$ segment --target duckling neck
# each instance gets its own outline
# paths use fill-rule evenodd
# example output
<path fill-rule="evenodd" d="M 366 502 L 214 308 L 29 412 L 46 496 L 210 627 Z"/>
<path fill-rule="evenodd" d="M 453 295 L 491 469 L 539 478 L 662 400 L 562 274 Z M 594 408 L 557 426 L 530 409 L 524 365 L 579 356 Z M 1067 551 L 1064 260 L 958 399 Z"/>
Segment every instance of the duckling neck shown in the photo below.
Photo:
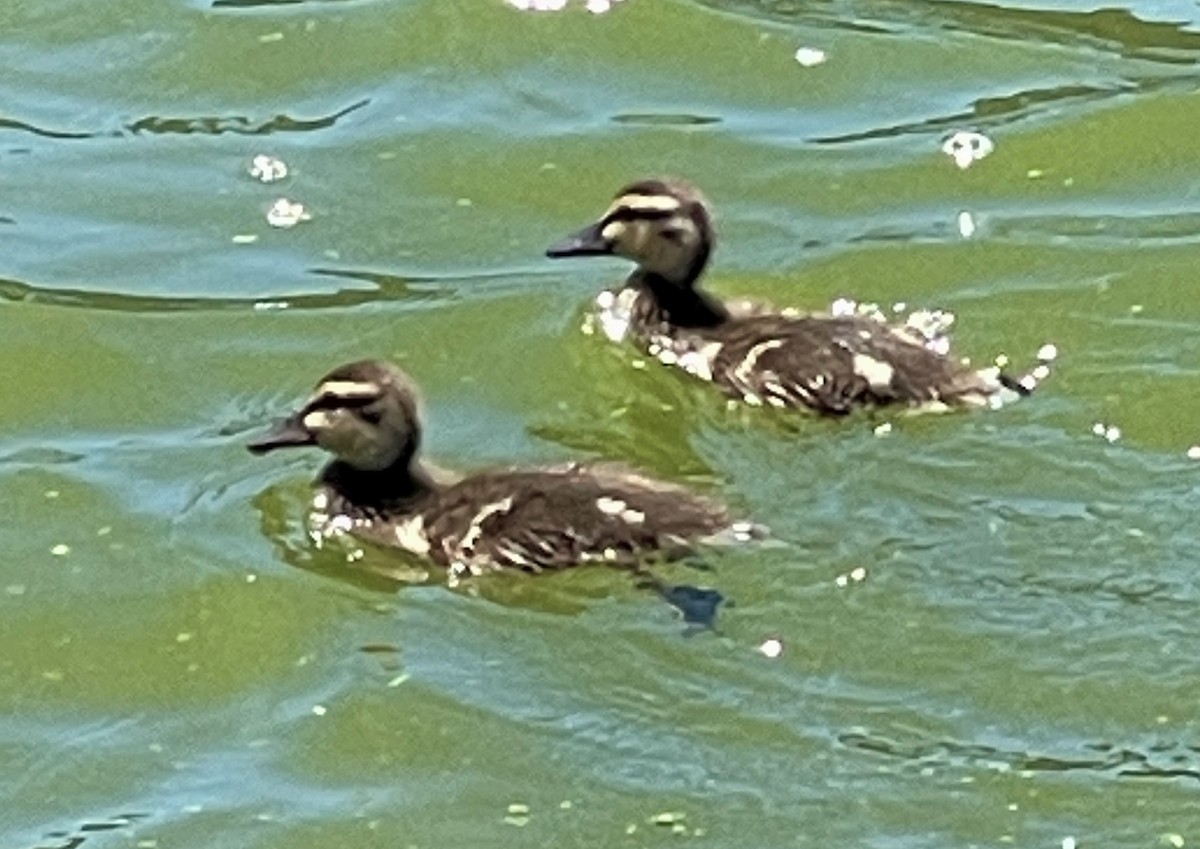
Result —
<path fill-rule="evenodd" d="M 651 313 L 643 318 L 648 323 L 661 323 L 680 328 L 710 328 L 719 326 L 729 320 L 730 316 L 724 305 L 717 299 L 695 287 L 695 280 L 673 282 L 658 274 L 638 269 L 628 279 L 625 284 L 647 294 L 652 304 Z"/>
<path fill-rule="evenodd" d="M 387 468 L 379 470 L 362 470 L 337 460 L 327 465 L 318 478 L 318 483 L 331 493 L 340 503 L 337 507 L 339 512 L 368 514 L 384 512 L 405 513 L 417 510 L 422 503 L 436 494 L 438 487 L 431 475 L 416 461 L 406 457 Z"/>

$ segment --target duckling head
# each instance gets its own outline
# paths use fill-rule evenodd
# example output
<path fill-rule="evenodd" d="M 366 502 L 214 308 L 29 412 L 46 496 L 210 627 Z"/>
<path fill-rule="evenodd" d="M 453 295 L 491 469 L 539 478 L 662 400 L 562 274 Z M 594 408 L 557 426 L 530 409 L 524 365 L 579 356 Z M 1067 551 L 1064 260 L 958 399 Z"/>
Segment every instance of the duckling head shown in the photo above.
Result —
<path fill-rule="evenodd" d="M 350 466 L 363 471 L 377 471 L 411 461 L 419 446 L 420 426 L 417 393 L 411 380 L 396 365 L 376 360 L 365 360 L 340 366 L 321 379 L 310 398 L 299 410 L 278 422 L 270 431 L 247 445 L 249 452 L 260 454 L 284 447 L 319 446 Z"/>
<path fill-rule="evenodd" d="M 711 251 L 714 237 L 711 218 L 706 201 L 696 188 L 681 181 L 650 179 L 630 184 L 620 191 L 605 212 L 597 221 L 546 250 L 546 255 L 552 258 L 594 255 L 615 255 L 631 260 L 643 271 L 679 286 L 690 287 L 702 273 Z"/>

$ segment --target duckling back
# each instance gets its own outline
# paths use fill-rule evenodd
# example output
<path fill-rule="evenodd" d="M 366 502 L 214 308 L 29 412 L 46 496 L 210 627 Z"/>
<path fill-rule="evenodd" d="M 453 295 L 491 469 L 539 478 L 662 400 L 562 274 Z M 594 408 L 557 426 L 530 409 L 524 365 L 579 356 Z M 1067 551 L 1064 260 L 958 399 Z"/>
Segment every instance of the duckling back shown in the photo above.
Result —
<path fill-rule="evenodd" d="M 445 490 L 420 512 L 422 531 L 428 543 L 428 556 L 443 566 L 475 573 L 491 568 L 517 568 L 530 571 L 561 568 L 587 562 L 602 562 L 630 566 L 649 556 L 675 557 L 732 526 L 724 507 L 681 488 L 629 473 L 580 464 L 552 469 L 491 472 L 472 476 Z"/>

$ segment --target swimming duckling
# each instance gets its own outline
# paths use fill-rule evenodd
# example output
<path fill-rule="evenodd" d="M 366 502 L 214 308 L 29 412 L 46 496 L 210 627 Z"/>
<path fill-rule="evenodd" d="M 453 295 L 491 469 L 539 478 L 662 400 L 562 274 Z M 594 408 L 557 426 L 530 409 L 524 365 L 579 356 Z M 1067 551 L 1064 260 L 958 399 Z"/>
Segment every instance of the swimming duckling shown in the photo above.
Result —
<path fill-rule="evenodd" d="M 609 465 L 574 463 L 558 467 L 480 472 L 450 483 L 440 481 L 417 460 L 421 429 L 416 387 L 398 367 L 382 361 L 366 360 L 340 366 L 321 379 L 311 397 L 300 409 L 246 447 L 256 455 L 284 447 L 319 446 L 335 456 L 319 475 L 313 515 L 314 532 L 323 536 L 345 532 L 425 557 L 461 576 L 504 566 L 534 572 L 593 561 L 633 566 L 651 554 L 674 556 L 688 552 L 697 542 L 749 540 L 756 532 L 755 525 L 731 521 L 721 505 L 676 486 Z"/>
<path fill-rule="evenodd" d="M 549 258 L 613 254 L 638 263 L 621 288 L 602 293 L 597 302 L 604 331 L 614 339 L 630 335 L 652 355 L 714 383 L 730 395 L 756 405 L 806 407 L 827 414 L 843 414 L 861 406 L 900 404 L 936 408 L 951 405 L 995 405 L 1003 395 L 1028 395 L 1048 372 L 1046 362 L 1054 356 L 1052 345 L 1042 349 L 1040 366 L 1018 380 L 995 368 L 975 370 L 946 354 L 944 338 L 934 339 L 909 326 L 888 323 L 880 317 L 861 315 L 780 314 L 763 309 L 728 305 L 696 287 L 716 240 L 707 202 L 695 188 L 683 182 L 652 179 L 634 183 L 621 190 L 599 220 L 546 251 Z"/>

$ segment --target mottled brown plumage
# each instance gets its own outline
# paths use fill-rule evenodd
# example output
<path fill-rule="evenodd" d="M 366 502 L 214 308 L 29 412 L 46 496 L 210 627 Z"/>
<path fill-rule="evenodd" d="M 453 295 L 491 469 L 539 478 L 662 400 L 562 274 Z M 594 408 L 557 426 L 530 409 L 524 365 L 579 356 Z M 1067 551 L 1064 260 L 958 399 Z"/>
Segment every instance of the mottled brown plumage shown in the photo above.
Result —
<path fill-rule="evenodd" d="M 547 251 L 548 256 L 618 255 L 639 264 L 621 287 L 598 298 L 601 326 L 613 338 L 631 337 L 651 354 L 716 384 L 728 394 L 754 404 L 808 408 L 827 414 L 844 414 L 857 407 L 896 404 L 919 406 L 990 404 L 1002 395 L 1027 395 L 1047 372 L 1045 366 L 1017 380 L 996 368 L 976 370 L 949 356 L 944 349 L 945 339 L 928 337 L 912 327 L 890 323 L 875 315 L 780 314 L 761 308 L 735 307 L 721 302 L 697 287 L 715 241 L 708 205 L 695 188 L 676 181 L 646 180 L 624 187 L 598 221 Z"/>
<path fill-rule="evenodd" d="M 320 473 L 313 517 L 314 532 L 323 536 L 345 532 L 385 545 L 402 548 L 464 575 L 502 567 L 537 571 L 596 561 L 630 566 L 652 554 L 675 556 L 706 540 L 749 538 L 756 530 L 746 523 L 731 523 L 723 506 L 676 486 L 606 464 L 575 464 L 544 468 L 486 471 L 449 482 L 425 469 L 416 458 L 421 427 L 414 387 L 399 368 L 377 360 L 345 365 L 324 376 L 308 404 L 247 447 L 256 454 L 287 446 L 319 445 L 336 456 Z"/>

